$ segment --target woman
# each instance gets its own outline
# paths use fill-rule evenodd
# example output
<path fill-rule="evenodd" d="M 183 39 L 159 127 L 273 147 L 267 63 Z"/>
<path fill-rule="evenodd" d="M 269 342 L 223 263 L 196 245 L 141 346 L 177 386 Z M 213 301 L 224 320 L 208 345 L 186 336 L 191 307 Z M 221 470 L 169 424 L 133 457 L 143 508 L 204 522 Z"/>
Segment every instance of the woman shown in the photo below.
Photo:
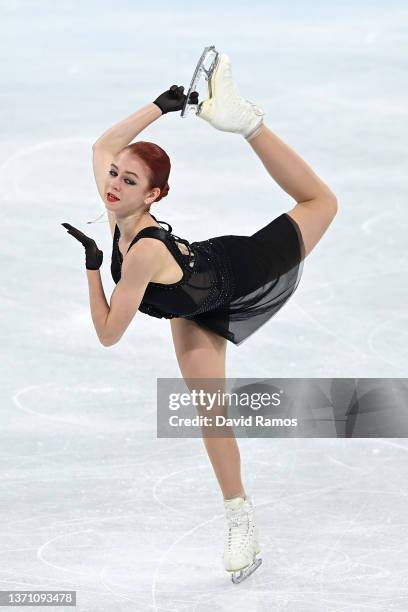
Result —
<path fill-rule="evenodd" d="M 171 225 L 165 230 L 150 212 L 151 205 L 167 195 L 170 161 L 166 153 L 157 145 L 143 141 L 128 145 L 143 129 L 163 114 L 180 111 L 185 100 L 184 88 L 173 86 L 155 100 L 104 133 L 93 146 L 93 166 L 98 189 L 107 209 L 113 237 L 111 272 L 116 285 L 109 306 L 106 300 L 99 271 L 103 256 L 93 240 L 69 224 L 63 224 L 85 247 L 91 311 L 96 331 L 102 344 L 108 347 L 118 342 L 138 310 L 156 317 L 169 317 L 176 355 L 182 375 L 192 389 L 191 379 L 225 379 L 226 340 L 238 345 L 265 323 L 284 305 L 298 286 L 304 260 L 324 234 L 337 212 L 336 196 L 299 156 L 264 125 L 264 111 L 241 97 L 232 78 L 230 61 L 227 55 L 219 53 L 217 65 L 209 81 L 209 98 L 199 104 L 197 116 L 207 121 L 217 129 L 242 135 L 273 178 L 298 204 L 251 236 L 219 236 L 191 244 L 172 234 Z M 255 556 L 260 551 L 252 501 L 245 493 L 240 472 L 240 455 L 235 436 L 231 432 L 226 437 L 202 436 L 223 495 L 228 525 L 224 562 L 225 568 L 232 573 L 234 582 L 249 573 L 261 562 Z"/>

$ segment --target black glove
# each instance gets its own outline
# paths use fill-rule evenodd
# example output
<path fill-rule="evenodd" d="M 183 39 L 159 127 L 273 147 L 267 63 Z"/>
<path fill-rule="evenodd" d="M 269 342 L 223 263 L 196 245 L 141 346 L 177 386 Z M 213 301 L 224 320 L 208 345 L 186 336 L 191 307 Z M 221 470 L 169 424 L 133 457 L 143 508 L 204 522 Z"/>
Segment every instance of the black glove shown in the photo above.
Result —
<path fill-rule="evenodd" d="M 162 93 L 153 103 L 159 107 L 163 114 L 166 114 L 168 112 L 181 111 L 184 105 L 186 99 L 186 95 L 184 93 L 184 86 L 180 86 L 172 85 L 169 90 Z M 190 95 L 189 102 L 191 104 L 198 104 L 198 93 L 193 91 Z"/>
<path fill-rule="evenodd" d="M 79 241 L 82 243 L 85 248 L 86 260 L 86 269 L 91 270 L 97 270 L 101 267 L 103 260 L 103 252 L 99 250 L 94 240 L 84 234 L 79 230 L 68 223 L 61 223 L 68 231 L 68 233 L 75 237 Z"/>

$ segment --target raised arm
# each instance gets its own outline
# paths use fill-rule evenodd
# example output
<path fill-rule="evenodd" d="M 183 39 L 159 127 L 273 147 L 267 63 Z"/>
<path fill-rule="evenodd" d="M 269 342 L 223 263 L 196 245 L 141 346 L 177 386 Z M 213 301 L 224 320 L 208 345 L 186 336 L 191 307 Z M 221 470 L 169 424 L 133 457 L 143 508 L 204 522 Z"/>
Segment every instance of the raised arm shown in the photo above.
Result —
<path fill-rule="evenodd" d="M 154 101 L 146 105 L 128 117 L 113 126 L 103 133 L 99 139 L 93 145 L 93 167 L 96 184 L 100 195 L 105 202 L 104 185 L 107 173 L 114 157 L 125 147 L 144 129 L 163 114 L 180 111 L 183 107 L 186 97 L 183 92 L 185 88 L 182 86 L 172 85 L 169 89 L 160 94 Z M 113 214 L 108 212 L 108 215 L 112 236 L 114 235 L 115 219 Z M 198 103 L 198 94 L 196 94 L 195 103 Z"/>
<path fill-rule="evenodd" d="M 103 133 L 93 145 L 93 151 L 100 150 L 107 152 L 113 157 L 126 146 L 145 128 L 163 114 L 158 106 L 153 102 L 146 105 L 128 117 L 113 126 Z"/>
<path fill-rule="evenodd" d="M 104 202 L 104 187 L 106 175 L 109 170 L 111 162 L 117 153 L 131 142 L 136 136 L 139 133 L 155 120 L 162 115 L 162 112 L 156 104 L 150 103 L 128 117 L 107 130 L 101 136 L 93 145 L 93 167 L 94 175 L 98 191 Z M 108 211 L 108 216 L 112 237 L 114 236 L 115 220 L 114 215 Z"/>

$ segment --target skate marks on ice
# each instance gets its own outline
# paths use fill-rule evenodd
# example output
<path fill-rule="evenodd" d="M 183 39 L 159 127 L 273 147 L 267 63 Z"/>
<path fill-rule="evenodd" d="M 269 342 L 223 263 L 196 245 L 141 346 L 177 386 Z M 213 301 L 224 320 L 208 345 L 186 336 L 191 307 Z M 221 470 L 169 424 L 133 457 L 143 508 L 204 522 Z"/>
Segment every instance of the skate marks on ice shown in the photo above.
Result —
<path fill-rule="evenodd" d="M 50 539 L 40 546 L 37 551 L 37 559 L 54 570 L 58 571 L 61 578 L 59 585 L 60 589 L 63 581 L 70 580 L 69 575 L 74 575 L 71 581 L 78 580 L 76 584 L 72 582 L 64 588 L 73 590 L 77 589 L 77 604 L 81 608 L 85 592 L 90 600 L 98 601 L 101 595 L 106 596 L 107 591 L 113 595 L 112 601 L 127 601 L 142 607 L 145 607 L 145 597 L 121 592 L 121 588 L 125 588 L 124 585 L 114 584 L 113 580 L 111 560 L 108 560 L 109 552 L 108 538 L 106 534 L 95 529 L 84 529 L 72 532 L 68 532 Z M 58 564 L 51 559 L 61 559 L 61 549 L 64 553 L 63 560 L 67 561 L 67 565 Z M 84 550 L 84 558 L 81 564 L 81 550 Z M 90 552 L 92 556 L 92 564 L 89 558 Z M 97 588 L 100 583 L 104 589 Z M 93 555 L 92 551 L 99 551 Z M 92 585 L 96 588 L 88 588 Z"/>
<path fill-rule="evenodd" d="M 408 598 L 407 590 L 402 580 L 403 564 L 397 560 L 406 558 L 406 544 L 400 547 L 401 510 L 408 493 L 392 483 L 385 491 L 378 473 L 384 460 L 388 458 L 381 439 L 364 445 L 362 456 L 366 455 L 365 470 L 352 465 L 355 455 L 350 456 L 350 445 L 344 446 L 344 455 L 351 465 L 327 454 L 315 463 L 315 468 L 328 467 L 326 456 L 331 463 L 347 469 L 353 468 L 355 476 L 347 476 L 347 472 L 336 470 L 330 479 L 336 481 L 336 471 L 344 477 L 336 486 L 311 491 L 312 496 L 317 495 L 314 511 L 309 511 L 307 506 L 314 504 L 307 501 L 310 494 L 282 496 L 278 487 L 275 495 L 293 507 L 284 507 L 285 523 L 280 522 L 279 547 L 271 541 L 267 551 L 274 550 L 277 561 L 287 563 L 272 569 L 276 576 L 275 588 L 279 588 L 279 584 L 296 585 L 297 590 L 288 589 L 291 604 L 302 609 L 301 604 L 320 610 L 359 610 L 367 607 L 373 610 L 397 609 L 402 611 Z M 314 473 L 313 462 L 304 457 L 298 468 L 304 463 L 309 466 L 310 476 Z M 401 483 L 404 477 L 400 474 Z"/>
<path fill-rule="evenodd" d="M 408 349 L 408 315 L 396 314 L 387 319 L 372 329 L 367 339 L 368 345 L 371 351 L 378 359 L 383 361 L 392 366 L 397 370 L 401 372 L 401 376 L 407 377 Z"/>
<path fill-rule="evenodd" d="M 142 415 L 137 412 L 137 407 L 144 399 L 143 392 L 106 385 L 99 386 L 82 384 L 60 384 L 51 382 L 28 386 L 17 390 L 12 397 L 13 404 L 24 413 L 42 420 L 63 424 L 108 431 L 135 431 L 139 432 L 145 428 L 151 431 L 152 425 L 149 418 L 149 414 L 144 411 Z M 118 404 L 120 404 L 120 420 L 118 416 Z M 138 419 L 134 418 L 138 414 Z"/>
<path fill-rule="evenodd" d="M 336 356 L 336 367 L 344 372 L 345 368 L 352 370 L 357 368 L 361 376 L 405 376 L 408 359 L 408 317 L 404 309 L 408 299 L 408 290 L 404 280 L 408 272 L 408 254 L 401 247 L 404 243 L 408 228 L 402 209 L 402 203 L 394 198 L 386 212 L 368 216 L 363 222 L 351 219 L 344 228 L 336 229 L 349 237 L 332 252 L 329 248 L 320 274 L 318 260 L 311 256 L 309 269 L 305 270 L 303 282 L 290 304 L 276 316 L 274 334 L 256 340 L 261 351 L 264 343 L 268 347 L 276 341 L 280 342 L 281 350 L 290 349 L 289 356 L 296 355 L 295 359 L 287 358 L 287 363 L 298 371 L 305 362 L 309 363 L 315 375 L 332 375 L 333 365 L 330 370 L 320 363 L 309 362 L 311 354 L 325 354 L 324 344 L 329 340 L 332 347 L 332 354 Z M 291 324 L 298 333 L 291 333 Z M 353 244 L 359 244 L 358 249 L 353 249 Z"/>
<path fill-rule="evenodd" d="M 59 588 L 76 589 L 81 602 L 80 610 L 114 610 L 121 600 L 129 602 L 129 610 L 150 608 L 142 585 L 150 582 L 157 556 L 152 554 L 152 550 L 158 549 L 157 541 L 160 537 L 160 512 L 155 512 L 153 503 L 151 517 L 144 521 L 139 520 L 137 506 L 142 498 L 144 503 L 149 504 L 149 500 L 133 491 L 128 494 L 124 486 L 123 497 L 127 505 L 120 498 L 111 499 L 110 482 L 112 477 L 103 461 L 94 477 L 75 473 L 75 469 L 65 469 L 77 454 L 73 452 L 67 457 L 67 463 L 52 479 L 45 461 L 42 470 L 49 493 L 46 498 L 42 494 L 42 480 L 32 480 L 30 472 L 21 474 L 17 484 L 3 478 L 3 487 L 7 484 L 9 495 L 3 498 L 3 505 L 11 493 L 20 491 L 24 484 L 32 502 L 20 504 L 17 512 L 31 515 L 25 519 L 3 522 L 1 531 L 2 543 L 0 581 L 14 588 Z M 166 451 L 172 457 L 176 452 L 173 446 L 152 453 L 158 461 L 166 465 Z M 116 480 L 120 479 L 129 464 L 122 462 L 116 467 Z M 143 480 L 136 472 L 137 488 L 143 490 Z M 154 526 L 150 534 L 146 533 L 146 523 Z M 65 473 L 70 471 L 72 478 L 65 480 Z M 40 512 L 42 508 L 49 506 L 49 512 Z M 60 479 L 64 480 L 62 493 L 60 486 Z M 82 495 L 77 494 L 79 488 L 83 488 Z M 57 505 L 59 512 L 52 511 Z M 113 597 L 107 597 L 108 590 Z M 19 546 L 23 541 L 27 546 Z M 148 469 L 148 463 L 142 469 Z"/>
<path fill-rule="evenodd" d="M 273 496 L 255 503 L 258 519 L 263 565 L 246 582 L 245 592 L 240 594 L 245 600 L 236 600 L 239 606 L 248 605 L 250 610 L 257 601 L 257 610 L 269 610 L 271 606 L 289 606 L 288 610 L 312 607 L 317 610 L 355 610 L 365 608 L 381 611 L 392 605 L 393 610 L 403 610 L 408 597 L 402 578 L 404 570 L 402 559 L 406 557 L 406 542 L 401 547 L 400 536 L 402 510 L 407 493 L 399 485 L 395 486 L 392 466 L 388 465 L 389 485 L 385 490 L 379 477 L 379 469 L 389 457 L 382 440 L 364 442 L 361 448 L 351 454 L 349 445 L 322 443 L 322 447 L 327 446 L 329 454 L 318 448 L 302 448 L 297 442 L 296 463 L 291 456 L 292 466 L 299 466 L 290 479 L 286 480 L 288 466 L 282 456 L 279 467 L 272 458 L 268 470 L 257 484 L 257 489 L 264 492 L 273 489 Z M 157 606 L 176 593 L 178 584 L 184 596 L 194 588 L 197 594 L 195 609 L 230 610 L 234 597 L 229 588 L 241 589 L 241 585 L 231 585 L 229 574 L 221 567 L 218 548 L 222 548 L 220 534 L 223 530 L 224 515 L 220 512 L 213 520 L 208 519 L 178 535 L 160 558 L 153 586 L 154 601 Z M 258 463 L 250 461 L 249 473 L 260 473 Z M 318 478 L 323 486 L 315 486 L 317 469 L 321 470 Z M 176 498 L 182 508 L 183 490 Z M 173 487 L 175 483 L 170 482 L 164 493 Z M 203 587 L 207 589 L 207 594 L 200 594 Z M 205 504 L 200 513 L 206 515 Z M 407 453 L 408 447 L 402 445 L 402 450 Z M 227 577 L 227 584 L 219 572 Z"/>
<path fill-rule="evenodd" d="M 241 585 L 233 585 L 222 564 L 225 519 L 213 474 L 199 439 L 183 440 L 172 446 L 166 440 L 146 439 L 144 449 L 137 447 L 128 458 L 123 453 L 127 436 L 118 424 L 121 400 L 116 402 L 116 414 L 112 413 L 110 392 L 88 393 L 98 407 L 94 429 L 83 426 L 83 438 L 78 437 L 78 409 L 73 414 L 75 424 L 52 422 L 52 439 L 68 449 L 65 464 L 59 461 L 57 470 L 51 457 L 42 458 L 42 471 L 20 473 L 20 479 L 36 498 L 35 505 L 15 508 L 15 520 L 22 511 L 29 521 L 3 523 L 2 559 L 20 581 L 23 575 L 37 585 L 77 589 L 86 610 L 105 610 L 119 605 L 123 610 L 207 610 L 256 609 L 261 611 L 301 609 L 311 605 L 316 610 L 360 609 L 383 610 L 392 603 L 395 611 L 404 595 L 402 577 L 406 546 L 400 536 L 406 502 L 406 478 L 395 466 L 401 465 L 400 456 L 408 447 L 387 446 L 381 440 L 367 441 L 353 449 L 340 441 L 288 440 L 255 445 L 249 440 L 247 471 L 252 477 L 263 565 Z M 19 403 L 30 409 L 20 411 L 38 430 L 35 438 L 50 441 L 41 433 L 48 420 L 38 395 L 30 405 L 30 392 L 19 396 Z M 101 446 L 91 447 L 100 430 L 105 433 L 109 419 L 112 433 L 101 438 Z M 89 384 L 80 386 L 100 391 L 108 387 Z M 41 474 L 51 494 L 46 496 L 41 486 Z M 138 396 L 128 391 L 121 398 L 130 400 Z M 0 577 L 10 581 L 10 572 L 1 572 Z M 49 398 L 50 384 L 42 386 Z M 63 480 L 64 497 L 57 484 Z M 17 555 L 10 550 L 27 549 Z M 86 406 L 81 393 L 76 397 Z M 56 399 L 52 395 L 49 402 L 52 407 Z M 20 491 L 14 483 L 9 490 Z M 32 560 L 37 550 L 37 566 Z M 50 454 L 54 448 L 42 447 Z M 92 598 L 99 603 L 92 608 Z"/>
<path fill-rule="evenodd" d="M 64 203 L 69 203 L 71 207 L 76 203 L 83 209 L 84 203 L 98 202 L 102 205 L 95 186 L 92 175 L 89 171 L 90 157 L 93 141 L 82 137 L 68 137 L 57 139 L 50 139 L 19 149 L 8 157 L 0 166 L 0 179 L 2 186 L 1 199 L 7 202 L 22 200 L 44 204 L 48 202 L 53 204 Z M 48 172 L 43 172 L 46 167 Z M 40 175 L 42 180 L 37 180 Z"/>

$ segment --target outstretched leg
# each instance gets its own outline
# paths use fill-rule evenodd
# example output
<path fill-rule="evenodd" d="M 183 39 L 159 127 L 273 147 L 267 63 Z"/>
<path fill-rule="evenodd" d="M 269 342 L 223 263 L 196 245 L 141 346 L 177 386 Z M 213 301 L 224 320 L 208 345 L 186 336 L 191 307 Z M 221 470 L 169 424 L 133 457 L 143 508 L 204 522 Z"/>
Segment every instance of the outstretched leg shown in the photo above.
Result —
<path fill-rule="evenodd" d="M 307 256 L 324 234 L 337 212 L 337 198 L 330 189 L 298 155 L 264 124 L 264 113 L 262 109 L 240 95 L 233 79 L 230 58 L 225 54 L 220 54 L 218 64 L 209 81 L 209 98 L 201 103 L 197 115 L 219 130 L 240 134 L 244 137 L 261 160 L 270 175 L 286 192 L 296 200 L 297 205 L 287 213 L 297 224 L 302 235 L 305 249 L 304 256 Z"/>
<path fill-rule="evenodd" d="M 301 157 L 275 134 L 264 123 L 257 135 L 246 140 L 261 160 L 264 166 L 273 179 L 290 195 L 298 202 L 307 201 L 320 196 L 325 195 L 335 197 L 327 185 L 321 180 Z"/>
<path fill-rule="evenodd" d="M 250 145 L 274 180 L 290 195 L 298 201 L 297 205 L 286 213 L 297 223 L 303 239 L 304 247 L 304 256 L 306 257 L 321 239 L 336 215 L 338 207 L 336 196 L 329 188 L 297 154 L 264 124 L 258 134 L 248 140 Z"/>

